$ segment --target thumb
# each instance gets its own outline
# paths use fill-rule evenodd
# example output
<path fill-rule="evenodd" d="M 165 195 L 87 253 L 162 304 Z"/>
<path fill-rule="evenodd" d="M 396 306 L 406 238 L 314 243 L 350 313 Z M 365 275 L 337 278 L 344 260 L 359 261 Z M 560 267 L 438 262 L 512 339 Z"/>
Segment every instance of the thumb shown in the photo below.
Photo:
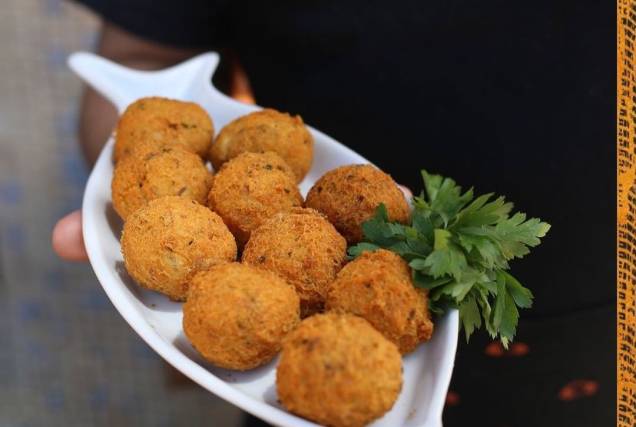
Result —
<path fill-rule="evenodd" d="M 58 221 L 53 229 L 52 236 L 52 247 L 56 254 L 61 258 L 68 261 L 87 261 L 88 258 L 84 244 L 82 232 L 82 226 L 81 211 L 77 210 L 67 215 Z"/>

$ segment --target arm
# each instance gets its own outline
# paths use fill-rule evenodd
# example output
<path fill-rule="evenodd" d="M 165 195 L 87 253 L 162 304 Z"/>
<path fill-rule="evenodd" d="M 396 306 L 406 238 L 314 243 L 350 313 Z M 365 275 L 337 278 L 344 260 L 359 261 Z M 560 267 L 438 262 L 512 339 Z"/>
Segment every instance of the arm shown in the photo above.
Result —
<path fill-rule="evenodd" d="M 102 26 L 97 50 L 98 54 L 128 67 L 145 70 L 161 69 L 185 60 L 197 54 L 201 50 L 170 47 L 140 38 L 106 21 Z M 115 126 L 117 119 L 117 113 L 114 107 L 100 95 L 90 88 L 85 88 L 81 101 L 79 131 L 79 140 L 85 159 L 91 167 L 96 160 L 102 147 Z"/>

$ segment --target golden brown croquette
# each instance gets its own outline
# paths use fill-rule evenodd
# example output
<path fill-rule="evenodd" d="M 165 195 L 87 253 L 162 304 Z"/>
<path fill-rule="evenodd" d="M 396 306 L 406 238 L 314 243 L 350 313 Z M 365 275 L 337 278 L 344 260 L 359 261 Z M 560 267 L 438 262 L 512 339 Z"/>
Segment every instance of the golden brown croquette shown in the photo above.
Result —
<path fill-rule="evenodd" d="M 409 222 L 410 210 L 405 196 L 390 176 L 371 165 L 351 165 L 340 167 L 327 172 L 316 182 L 307 195 L 306 206 L 324 213 L 351 245 L 362 240 L 363 235 L 361 227 L 362 223 L 372 217 L 379 204 L 384 203 L 387 209 L 390 220 L 405 223 Z"/>
<path fill-rule="evenodd" d="M 400 256 L 388 250 L 381 249 L 373 252 L 365 252 L 357 258 L 346 265 L 338 274 L 336 279 L 330 284 L 326 300 L 326 310 L 346 312 L 363 317 L 390 340 L 396 344 L 402 353 L 408 353 L 414 350 L 418 344 L 431 338 L 433 327 L 428 308 L 428 298 L 425 290 L 415 288 L 412 281 L 410 267 Z"/>
<path fill-rule="evenodd" d="M 122 219 L 126 219 L 130 214 L 150 201 L 160 197 L 174 195 L 192 199 L 205 205 L 212 179 L 212 175 L 199 156 L 178 146 L 167 146 L 163 148 L 155 148 L 153 144 L 141 144 L 128 156 L 116 164 L 111 185 L 113 206 Z"/>
<path fill-rule="evenodd" d="M 289 167 L 277 154 L 271 152 L 261 153 L 246 153 L 239 155 L 223 165 L 221 169 L 213 178 L 211 187 L 208 197 L 208 206 L 221 216 L 238 241 L 241 248 L 249 238 L 251 232 L 276 213 L 290 210 L 294 207 L 302 206 L 303 200 Z"/>
<path fill-rule="evenodd" d="M 314 210 L 297 208 L 289 212 L 277 214 L 254 231 L 244 250 L 242 257 L 243 262 L 277 273 L 295 286 L 301 300 L 301 316 L 305 317 L 322 310 L 328 285 L 334 278 L 346 260 L 346 241 L 326 218 Z"/>
<path fill-rule="evenodd" d="M 280 155 L 290 166 L 299 182 L 304 178 L 311 166 L 313 157 L 313 139 L 300 116 L 294 116 L 271 109 L 265 109 L 241 117 L 231 122 L 222 129 L 209 150 L 209 157 L 215 169 L 219 169 L 223 163 L 244 152 L 258 152 L 273 151 Z"/>
<path fill-rule="evenodd" d="M 276 382 L 278 397 L 283 406 L 291 412 L 321 424 L 334 427 L 361 427 L 380 417 L 392 408 L 402 387 L 402 361 L 397 347 L 360 317 L 344 314 L 327 313 L 313 316 L 302 321 L 299 326 L 284 339 L 280 361 L 277 369 Z"/>
<path fill-rule="evenodd" d="M 130 104 L 120 118 L 115 133 L 114 160 L 118 161 L 129 154 L 135 145 L 141 141 L 152 141 L 160 148 L 168 144 L 173 145 L 178 145 L 201 156 L 205 157 L 212 141 L 214 130 L 211 118 L 203 108 L 195 103 L 157 97 L 149 97 L 140 99 Z"/>
<path fill-rule="evenodd" d="M 207 360 L 217 366 L 228 369 L 241 370 L 251 369 L 267 363 L 279 352 L 283 338 L 299 324 L 299 299 L 293 287 L 275 274 L 246 265 L 237 263 L 229 263 L 213 267 L 208 271 L 197 273 L 192 280 L 187 300 L 183 308 L 183 328 L 186 335 L 197 351 Z"/>
<path fill-rule="evenodd" d="M 217 264 L 230 262 L 236 259 L 237 249 L 235 240 L 219 216 L 195 201 L 177 196 L 169 196 L 153 200 L 130 215 L 124 224 L 121 240 L 121 248 L 126 268 L 131 277 L 143 287 L 163 293 L 174 300 L 185 301 L 189 281 L 196 272 L 208 269 Z"/>

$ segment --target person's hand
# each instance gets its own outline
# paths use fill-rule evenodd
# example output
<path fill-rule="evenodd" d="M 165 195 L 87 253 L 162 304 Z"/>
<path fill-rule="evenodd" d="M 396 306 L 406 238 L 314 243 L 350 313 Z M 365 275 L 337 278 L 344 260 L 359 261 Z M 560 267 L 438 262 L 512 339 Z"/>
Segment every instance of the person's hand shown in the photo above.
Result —
<path fill-rule="evenodd" d="M 64 260 L 77 262 L 89 260 L 84 244 L 82 232 L 82 221 L 81 212 L 78 210 L 67 215 L 58 221 L 53 229 L 52 236 L 52 246 L 56 254 Z"/>

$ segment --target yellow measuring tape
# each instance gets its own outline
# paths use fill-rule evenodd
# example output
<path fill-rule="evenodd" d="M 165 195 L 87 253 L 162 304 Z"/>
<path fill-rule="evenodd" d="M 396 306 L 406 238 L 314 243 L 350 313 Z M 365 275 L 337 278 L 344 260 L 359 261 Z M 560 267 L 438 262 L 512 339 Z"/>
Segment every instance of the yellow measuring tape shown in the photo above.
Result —
<path fill-rule="evenodd" d="M 622 427 L 636 427 L 636 187 L 635 183 L 636 171 L 636 76 L 635 68 L 636 62 L 636 0 L 617 0 L 617 172 L 617 202 L 618 206 L 617 237 L 617 406 L 617 426 Z"/>

